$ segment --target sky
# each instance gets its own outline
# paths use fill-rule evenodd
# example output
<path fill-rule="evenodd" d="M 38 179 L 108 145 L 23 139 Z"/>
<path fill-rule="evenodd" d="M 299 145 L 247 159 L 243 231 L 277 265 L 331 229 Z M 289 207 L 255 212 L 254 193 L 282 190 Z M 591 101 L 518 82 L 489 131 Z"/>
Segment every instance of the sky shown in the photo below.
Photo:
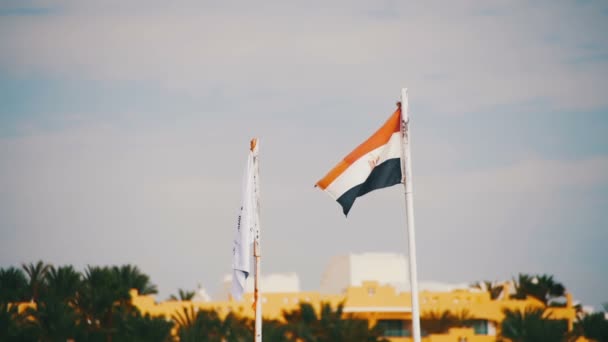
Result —
<path fill-rule="evenodd" d="M 418 267 L 420 280 L 458 283 L 480 280 L 508 280 L 519 273 L 550 274 L 585 304 L 595 306 L 608 301 L 608 103 L 608 4 L 604 1 L 385 1 L 266 1 L 262 3 L 226 1 L 0 1 L 0 268 L 40 260 L 58 265 L 71 264 L 82 270 L 86 265 L 135 264 L 152 277 L 162 300 L 178 290 L 205 287 L 212 295 L 219 294 L 223 275 L 230 273 L 233 239 L 249 138 L 260 137 L 263 272 L 298 272 L 304 290 L 317 290 L 324 267 L 332 256 L 355 252 L 407 252 L 403 188 L 396 186 L 358 198 L 347 220 L 337 203 L 313 186 L 337 162 L 372 133 L 392 114 L 403 86 L 409 91 Z"/>

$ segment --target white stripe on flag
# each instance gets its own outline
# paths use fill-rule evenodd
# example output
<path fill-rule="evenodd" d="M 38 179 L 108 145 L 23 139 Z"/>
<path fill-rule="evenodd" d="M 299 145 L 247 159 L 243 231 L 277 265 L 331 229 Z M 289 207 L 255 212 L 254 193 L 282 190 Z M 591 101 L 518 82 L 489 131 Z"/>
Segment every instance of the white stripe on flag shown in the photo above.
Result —
<path fill-rule="evenodd" d="M 373 169 L 369 163 L 373 161 L 378 165 L 387 160 L 401 157 L 401 141 L 400 132 L 394 132 L 391 136 L 387 143 L 373 150 L 362 156 L 352 164 L 324 190 L 336 200 L 346 192 L 352 188 L 364 182 L 368 177 Z"/>

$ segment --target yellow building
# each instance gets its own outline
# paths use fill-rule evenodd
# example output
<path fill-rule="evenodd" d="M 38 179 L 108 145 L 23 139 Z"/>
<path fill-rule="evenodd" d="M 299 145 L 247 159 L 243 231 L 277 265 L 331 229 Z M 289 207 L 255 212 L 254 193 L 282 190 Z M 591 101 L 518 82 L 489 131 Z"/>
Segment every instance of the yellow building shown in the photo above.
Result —
<path fill-rule="evenodd" d="M 345 315 L 368 320 L 371 326 L 378 324 L 390 341 L 400 342 L 410 341 L 411 304 L 410 293 L 396 291 L 393 286 L 380 284 L 374 281 L 365 281 L 359 286 L 351 286 L 340 295 L 324 295 L 317 292 L 264 293 L 262 297 L 264 319 L 282 319 L 282 311 L 297 309 L 300 302 L 307 302 L 318 308 L 322 302 L 328 302 L 335 306 L 343 302 Z M 502 321 L 504 308 L 523 310 L 527 307 L 543 307 L 542 303 L 532 298 L 521 300 L 506 299 L 492 300 L 488 291 L 462 290 L 456 290 L 448 292 L 439 292 L 421 291 L 420 296 L 421 313 L 449 311 L 456 314 L 466 310 L 472 319 L 472 328 L 452 328 L 447 335 L 426 335 L 423 340 L 429 342 L 457 341 L 478 342 L 495 341 Z M 246 294 L 243 301 L 237 302 L 232 300 L 208 302 L 172 301 L 156 303 L 153 296 L 141 296 L 133 293 L 133 304 L 145 313 L 170 317 L 175 313 L 191 306 L 195 309 L 214 309 L 221 315 L 226 315 L 230 312 L 235 312 L 243 316 L 253 318 L 254 312 L 252 308 L 253 299 L 251 294 Z M 568 293 L 566 307 L 548 308 L 552 318 L 566 321 L 571 331 L 575 317 L 575 312 L 570 295 Z"/>

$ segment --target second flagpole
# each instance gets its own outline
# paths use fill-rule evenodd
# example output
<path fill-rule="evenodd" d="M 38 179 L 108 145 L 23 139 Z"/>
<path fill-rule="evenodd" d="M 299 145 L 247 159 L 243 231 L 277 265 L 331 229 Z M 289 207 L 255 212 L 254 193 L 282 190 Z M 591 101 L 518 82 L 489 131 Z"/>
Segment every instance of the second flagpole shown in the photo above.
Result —
<path fill-rule="evenodd" d="M 260 224 L 259 220 L 260 212 L 259 174 L 259 159 L 258 155 L 259 149 L 259 142 L 257 138 L 253 138 L 250 143 L 251 150 L 253 153 L 254 181 L 254 196 L 256 203 L 255 207 L 256 211 L 255 215 L 256 219 L 255 225 L 256 229 L 254 239 L 254 251 L 253 251 L 255 263 L 254 288 L 255 323 L 254 328 L 254 342 L 262 342 L 262 302 L 260 299 L 260 282 L 261 262 L 260 239 Z"/>
<path fill-rule="evenodd" d="M 413 193 L 413 188 L 411 164 L 411 138 L 409 130 L 409 105 L 407 89 L 403 88 L 401 92 L 401 115 L 402 121 L 401 126 L 402 142 L 403 144 L 402 169 L 405 179 L 404 185 L 405 189 L 405 195 L 409 252 L 409 270 L 411 289 L 412 323 L 412 336 L 414 342 L 420 342 L 421 338 L 419 300 L 417 273 L 416 248 L 414 222 Z"/>
<path fill-rule="evenodd" d="M 255 311 L 255 315 L 254 342 L 262 342 L 262 312 L 260 296 L 260 276 L 259 278 L 261 256 L 260 251 L 259 242 L 255 240 L 254 245 L 255 271 L 255 284 L 254 295 Z"/>

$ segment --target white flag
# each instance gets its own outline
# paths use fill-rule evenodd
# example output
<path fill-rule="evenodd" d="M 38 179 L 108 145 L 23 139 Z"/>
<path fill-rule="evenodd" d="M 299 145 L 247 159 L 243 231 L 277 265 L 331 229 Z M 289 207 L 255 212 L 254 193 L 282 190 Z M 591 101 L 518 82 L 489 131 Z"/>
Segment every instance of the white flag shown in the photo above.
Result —
<path fill-rule="evenodd" d="M 250 150 L 245 171 L 242 188 L 242 200 L 236 228 L 236 233 L 233 244 L 233 262 L 232 297 L 240 301 L 246 288 L 246 281 L 251 271 L 254 241 L 259 238 L 258 200 L 257 193 L 258 189 L 257 184 L 257 146 L 252 141 L 252 150 Z"/>

